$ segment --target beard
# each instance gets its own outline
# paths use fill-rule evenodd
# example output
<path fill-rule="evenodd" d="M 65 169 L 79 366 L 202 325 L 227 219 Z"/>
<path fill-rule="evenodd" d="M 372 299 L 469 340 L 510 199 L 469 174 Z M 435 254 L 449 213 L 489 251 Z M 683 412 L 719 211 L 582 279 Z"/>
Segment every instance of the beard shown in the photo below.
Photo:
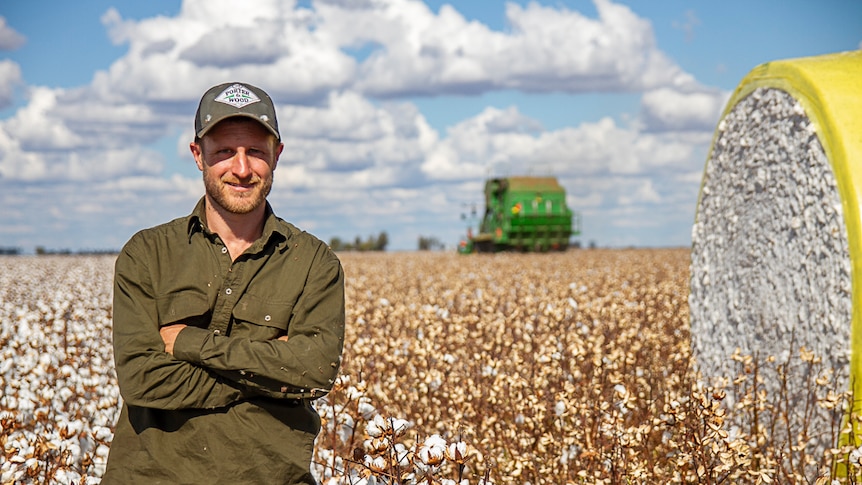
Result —
<path fill-rule="evenodd" d="M 203 170 L 203 179 L 206 192 L 214 203 L 231 213 L 238 214 L 246 214 L 252 212 L 264 203 L 271 190 L 273 181 L 272 174 L 268 177 L 262 178 L 255 176 L 249 181 L 255 185 L 253 190 L 242 193 L 235 192 L 228 185 L 239 182 L 233 177 L 226 175 L 220 179 L 212 175 L 209 170 Z"/>

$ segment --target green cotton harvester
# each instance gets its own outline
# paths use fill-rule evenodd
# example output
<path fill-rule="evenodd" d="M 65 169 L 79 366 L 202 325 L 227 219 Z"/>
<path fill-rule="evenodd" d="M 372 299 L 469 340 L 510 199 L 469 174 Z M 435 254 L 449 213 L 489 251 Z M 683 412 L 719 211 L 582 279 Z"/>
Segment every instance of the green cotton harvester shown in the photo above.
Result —
<path fill-rule="evenodd" d="M 509 251 L 563 251 L 568 247 L 570 236 L 580 234 L 580 217 L 567 207 L 565 190 L 554 177 L 517 176 L 519 177 L 493 178 L 485 182 L 485 210 L 477 235 L 468 229 L 467 239 L 460 242 L 458 252 L 463 253 Z"/>

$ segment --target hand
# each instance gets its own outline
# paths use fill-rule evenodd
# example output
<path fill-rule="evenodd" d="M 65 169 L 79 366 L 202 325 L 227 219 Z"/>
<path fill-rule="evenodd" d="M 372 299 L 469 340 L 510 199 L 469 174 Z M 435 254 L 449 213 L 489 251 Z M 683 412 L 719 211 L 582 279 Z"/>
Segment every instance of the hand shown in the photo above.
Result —
<path fill-rule="evenodd" d="M 159 329 L 160 335 L 165 344 L 165 352 L 169 353 L 173 356 L 173 350 L 175 341 L 180 331 L 187 326 L 184 324 L 175 324 L 173 325 L 164 326 Z"/>
<path fill-rule="evenodd" d="M 288 341 L 288 336 L 286 335 L 283 336 L 279 337 L 278 336 L 277 340 L 284 341 Z"/>

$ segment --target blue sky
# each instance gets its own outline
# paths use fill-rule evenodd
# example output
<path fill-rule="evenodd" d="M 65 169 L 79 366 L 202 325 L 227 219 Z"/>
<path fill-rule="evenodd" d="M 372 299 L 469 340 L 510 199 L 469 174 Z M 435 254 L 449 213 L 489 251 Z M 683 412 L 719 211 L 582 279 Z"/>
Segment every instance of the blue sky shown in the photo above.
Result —
<path fill-rule="evenodd" d="M 584 216 L 581 242 L 609 246 L 688 246 L 705 155 L 723 104 L 744 75 L 761 62 L 859 49 L 862 42 L 862 1 L 646 1 L 576 0 L 544 2 L 361 0 L 231 2 L 226 0 L 83 1 L 11 0 L 0 8 L 0 247 L 71 249 L 118 249 L 135 231 L 188 213 L 204 189 L 187 149 L 195 106 L 205 88 L 224 81 L 241 80 L 262 86 L 276 99 L 285 147 L 270 200 L 279 215 L 326 240 L 388 233 L 393 250 L 413 250 L 419 236 L 435 236 L 452 248 L 467 229 L 459 215 L 472 204 L 481 206 L 483 181 L 488 175 L 553 174 L 567 188 L 569 205 Z"/>

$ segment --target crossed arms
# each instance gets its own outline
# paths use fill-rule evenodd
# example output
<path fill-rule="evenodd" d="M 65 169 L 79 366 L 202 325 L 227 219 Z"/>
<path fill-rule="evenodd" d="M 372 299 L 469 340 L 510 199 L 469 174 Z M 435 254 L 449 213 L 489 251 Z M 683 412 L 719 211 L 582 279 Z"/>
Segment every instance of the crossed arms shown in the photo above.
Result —
<path fill-rule="evenodd" d="M 294 306 L 286 334 L 266 340 L 259 340 L 241 336 L 215 335 L 207 329 L 182 323 L 159 326 L 160 319 L 156 301 L 153 269 L 142 244 L 135 244 L 133 239 L 119 256 L 116 264 L 114 294 L 114 353 L 121 394 L 128 405 L 164 409 L 203 409 L 227 406 L 238 401 L 263 396 L 288 399 L 320 397 L 330 389 L 338 371 L 343 344 L 344 322 L 343 272 L 340 263 L 330 251 L 322 248 L 315 253 L 300 296 Z"/>

